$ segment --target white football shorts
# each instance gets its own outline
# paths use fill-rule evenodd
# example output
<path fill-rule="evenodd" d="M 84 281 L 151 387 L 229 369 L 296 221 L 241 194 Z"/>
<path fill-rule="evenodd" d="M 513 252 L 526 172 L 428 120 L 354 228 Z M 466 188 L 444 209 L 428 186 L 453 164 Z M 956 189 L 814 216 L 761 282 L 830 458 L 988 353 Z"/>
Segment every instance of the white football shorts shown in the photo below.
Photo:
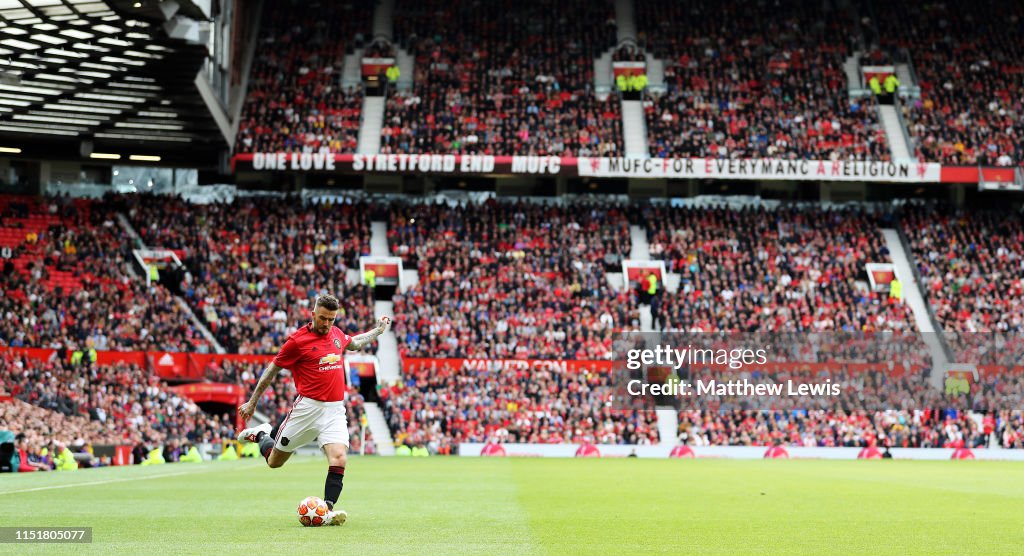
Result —
<path fill-rule="evenodd" d="M 278 432 L 275 447 L 280 451 L 291 452 L 316 439 L 321 449 L 324 445 L 340 443 L 348 447 L 350 438 L 344 401 L 323 402 L 299 396 Z"/>

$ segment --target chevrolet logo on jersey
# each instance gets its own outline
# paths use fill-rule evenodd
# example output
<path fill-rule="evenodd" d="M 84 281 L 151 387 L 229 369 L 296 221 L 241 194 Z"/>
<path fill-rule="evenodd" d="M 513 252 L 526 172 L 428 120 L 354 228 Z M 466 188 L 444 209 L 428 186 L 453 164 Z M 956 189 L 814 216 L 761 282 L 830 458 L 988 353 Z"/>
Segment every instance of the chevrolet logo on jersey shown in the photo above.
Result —
<path fill-rule="evenodd" d="M 319 365 L 332 364 L 336 363 L 342 359 L 341 355 L 331 353 L 325 356 L 320 359 Z"/>

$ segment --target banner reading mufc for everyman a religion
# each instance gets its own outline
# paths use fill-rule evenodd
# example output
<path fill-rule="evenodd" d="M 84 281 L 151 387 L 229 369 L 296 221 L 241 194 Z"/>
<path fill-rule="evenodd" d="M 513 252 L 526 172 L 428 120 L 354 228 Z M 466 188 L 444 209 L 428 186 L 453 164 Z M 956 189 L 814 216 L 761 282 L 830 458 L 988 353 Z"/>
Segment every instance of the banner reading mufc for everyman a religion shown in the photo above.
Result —
<path fill-rule="evenodd" d="M 940 164 L 915 162 L 758 159 L 676 158 L 605 158 L 542 156 L 510 156 L 431 154 L 333 154 L 324 152 L 308 153 L 248 153 L 236 155 L 232 160 L 236 171 L 320 172 L 386 175 L 430 174 L 473 175 L 521 175 L 614 178 L 671 179 L 788 180 L 911 183 L 976 183 L 982 170 L 988 180 L 1013 182 L 1013 169 L 993 175 L 989 170 L 975 167 L 944 167 Z"/>

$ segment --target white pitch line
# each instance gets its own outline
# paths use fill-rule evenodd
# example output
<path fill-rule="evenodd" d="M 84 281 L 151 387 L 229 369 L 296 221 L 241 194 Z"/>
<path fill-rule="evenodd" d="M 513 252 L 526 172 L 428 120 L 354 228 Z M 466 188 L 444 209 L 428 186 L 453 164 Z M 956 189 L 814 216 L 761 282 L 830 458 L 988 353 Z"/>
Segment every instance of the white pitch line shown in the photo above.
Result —
<path fill-rule="evenodd" d="M 114 483 L 154 479 L 191 474 L 197 474 L 192 472 L 177 472 L 166 474 L 129 478 L 114 479 L 81 483 L 74 483 L 62 485 L 56 485 L 17 490 L 0 492 L 0 496 L 7 494 L 11 494 L 31 492 L 55 489 L 80 487 Z"/>

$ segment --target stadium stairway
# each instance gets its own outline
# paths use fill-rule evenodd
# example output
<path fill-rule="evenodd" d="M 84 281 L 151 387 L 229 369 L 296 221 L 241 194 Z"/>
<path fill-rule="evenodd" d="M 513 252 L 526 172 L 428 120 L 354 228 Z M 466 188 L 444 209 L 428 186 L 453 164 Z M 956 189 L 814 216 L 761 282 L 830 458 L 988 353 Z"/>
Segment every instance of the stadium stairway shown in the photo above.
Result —
<path fill-rule="evenodd" d="M 362 83 L 362 65 L 363 49 L 356 49 L 355 51 L 345 56 L 343 62 L 343 66 L 341 74 L 341 85 L 343 88 L 356 87 Z"/>
<path fill-rule="evenodd" d="M 846 59 L 843 65 L 844 73 L 847 79 L 848 89 L 848 93 L 853 94 L 860 94 L 866 90 L 861 83 L 861 65 L 859 61 L 863 52 L 856 51 Z"/>
<path fill-rule="evenodd" d="M 622 119 L 625 156 L 631 158 L 649 158 L 646 123 L 642 101 L 638 100 L 622 100 Z"/>
<path fill-rule="evenodd" d="M 661 445 L 674 446 L 679 444 L 678 433 L 678 414 L 677 410 L 670 406 L 656 406 L 657 426 L 659 437 L 659 442 Z"/>
<path fill-rule="evenodd" d="M 358 138 L 357 153 L 362 154 L 376 154 L 380 151 L 381 131 L 383 125 L 385 106 L 385 97 L 379 96 L 365 96 L 363 102 L 361 123 Z"/>
<path fill-rule="evenodd" d="M 638 38 L 635 14 L 634 4 L 633 0 L 615 0 L 614 9 L 615 7 L 617 34 L 617 42 L 620 43 L 627 40 L 635 42 Z"/>
<path fill-rule="evenodd" d="M 622 276 L 623 276 L 621 272 L 605 272 L 606 280 L 612 290 L 618 292 L 623 291 L 624 287 Z"/>
<path fill-rule="evenodd" d="M 144 245 L 144 243 L 139 235 L 125 215 L 119 211 L 116 216 L 120 225 L 127 235 L 138 245 Z M 134 266 L 131 266 L 129 271 L 135 274 Z"/>
<path fill-rule="evenodd" d="M 397 339 L 392 329 L 379 336 L 377 354 L 379 362 L 378 371 L 378 380 L 382 382 L 392 382 L 400 379 L 400 361 L 397 344 Z M 383 221 L 371 221 L 371 256 L 378 257 L 386 257 L 391 255 L 387 240 L 387 223 Z M 386 316 L 394 318 L 393 302 L 377 300 L 374 307 L 375 318 Z M 415 270 L 404 270 L 403 279 L 407 288 L 410 287 L 408 278 L 410 272 L 416 278 L 413 282 L 418 282 L 418 276 Z"/>
<path fill-rule="evenodd" d="M 377 376 L 378 384 L 390 384 L 401 380 L 400 361 L 396 334 L 390 329 L 378 337 L 377 352 Z M 366 402 L 363 409 L 379 455 L 394 455 L 395 450 L 392 436 L 382 410 L 376 402 Z M 371 257 L 390 257 L 390 250 L 387 240 L 387 223 L 383 221 L 371 221 L 371 236 L 370 243 Z M 374 301 L 374 312 L 376 320 L 385 315 L 394 319 L 394 307 L 392 301 Z M 416 270 L 404 270 L 403 280 L 409 288 L 407 277 L 410 271 L 418 283 Z"/>
<path fill-rule="evenodd" d="M 634 260 L 650 260 L 649 243 L 647 237 L 646 230 L 640 226 L 635 225 L 631 225 L 630 230 L 631 250 L 630 248 L 629 259 Z"/>
<path fill-rule="evenodd" d="M 903 241 L 898 231 L 890 228 L 881 229 L 894 266 L 895 274 L 902 284 L 904 299 L 912 311 L 915 325 L 934 362 L 929 381 L 937 388 L 941 385 L 945 372 L 951 362 L 932 316 L 921 292 L 920 285 Z"/>
<path fill-rule="evenodd" d="M 412 91 L 414 83 L 415 59 L 414 55 L 408 52 L 405 49 L 396 47 L 396 61 L 400 71 L 400 76 L 396 86 L 397 91 Z"/>
<path fill-rule="evenodd" d="M 418 271 L 415 269 L 403 269 L 400 290 L 403 293 L 417 286 L 419 282 L 418 275 Z"/>
<path fill-rule="evenodd" d="M 879 118 L 885 131 L 891 154 L 893 160 L 898 161 L 908 160 L 912 158 L 911 154 L 913 151 L 910 145 L 909 139 L 909 135 L 897 111 L 897 107 L 893 105 L 881 105 L 877 106 Z"/>
<path fill-rule="evenodd" d="M 393 330 L 390 329 L 378 337 L 377 355 L 378 361 L 377 376 L 378 382 L 390 384 L 400 379 L 400 360 L 396 336 Z M 375 319 L 380 319 L 383 315 L 394 319 L 393 302 L 389 301 L 375 301 L 374 308 Z"/>
<path fill-rule="evenodd" d="M 412 90 L 415 65 L 415 57 L 404 49 L 394 44 L 393 21 L 395 0 L 378 0 L 373 16 L 372 27 L 372 35 L 374 39 L 384 38 L 395 47 L 396 57 L 396 64 L 399 68 L 400 76 L 395 88 L 399 91 L 407 91 Z"/>
<path fill-rule="evenodd" d="M 647 92 L 661 94 L 666 93 L 668 89 L 665 83 L 664 77 L 665 71 L 665 61 L 656 58 L 649 53 L 645 53 L 648 82 Z"/>
<path fill-rule="evenodd" d="M 390 252 L 387 237 L 387 223 L 383 221 L 371 221 L 371 228 L 370 251 L 370 256 L 375 257 L 385 257 L 390 256 Z"/>
<path fill-rule="evenodd" d="M 630 231 L 631 245 L 629 259 L 634 260 L 647 261 L 651 259 L 650 254 L 650 249 L 645 230 L 641 226 L 630 225 Z M 664 287 L 667 292 L 675 293 L 678 289 L 680 278 L 679 274 L 673 273 L 667 273 L 664 279 Z M 625 287 L 624 276 L 620 273 L 608 273 L 607 275 L 609 282 L 615 291 L 622 291 Z"/>
<path fill-rule="evenodd" d="M 630 230 L 631 247 L 629 257 L 632 260 L 650 260 L 649 243 L 647 239 L 646 232 L 641 226 L 631 225 Z M 640 325 L 642 331 L 648 332 L 653 330 L 653 317 L 651 311 L 650 305 L 644 304 L 639 305 Z M 625 275 L 620 275 L 618 281 L 622 288 L 626 288 Z"/>
<path fill-rule="evenodd" d="M 221 354 L 226 353 L 225 348 L 217 341 L 215 336 L 195 314 L 184 299 L 177 295 L 173 295 L 175 301 L 190 318 L 192 324 L 203 336 L 213 348 L 216 353 Z M 117 213 L 117 220 L 128 236 L 144 249 L 149 249 L 138 234 L 125 215 L 121 213 Z M 139 279 L 144 279 L 135 270 L 134 265 L 128 264 L 128 270 Z"/>
<path fill-rule="evenodd" d="M 656 410 L 657 426 L 659 434 L 660 443 L 671 446 L 678 444 L 678 412 L 670 406 L 657 406 Z M 631 242 L 630 259 L 639 260 L 650 260 L 649 244 L 645 230 L 641 226 L 630 225 Z M 650 305 L 642 304 L 638 306 L 640 318 L 640 328 L 642 332 L 654 332 L 653 323 L 653 318 Z M 665 287 L 667 291 L 675 292 L 677 288 L 679 279 L 678 275 L 669 274 L 665 278 Z M 674 283 L 674 287 L 669 287 L 670 282 Z M 624 286 L 622 279 L 618 282 Z"/>
<path fill-rule="evenodd" d="M 382 410 L 376 402 L 365 402 L 363 407 L 367 418 L 367 424 L 370 430 L 378 455 L 393 456 L 395 452 L 394 442 L 385 417 Z"/>
<path fill-rule="evenodd" d="M 594 80 L 595 94 L 598 100 L 605 101 L 613 88 L 612 65 L 612 57 L 615 47 L 611 47 L 594 60 Z"/>
<path fill-rule="evenodd" d="M 653 317 L 650 305 L 646 304 L 637 305 L 640 319 L 640 328 L 641 332 L 653 332 Z"/>
<path fill-rule="evenodd" d="M 908 88 L 913 89 L 918 87 L 918 84 L 914 78 L 914 74 L 911 70 L 909 63 L 898 63 L 894 65 L 897 78 L 899 80 L 901 89 L 906 89 Z"/>
<path fill-rule="evenodd" d="M 378 0 L 374 12 L 372 22 L 372 35 L 373 39 L 382 38 L 390 42 L 393 41 L 393 22 L 394 0 Z"/>

